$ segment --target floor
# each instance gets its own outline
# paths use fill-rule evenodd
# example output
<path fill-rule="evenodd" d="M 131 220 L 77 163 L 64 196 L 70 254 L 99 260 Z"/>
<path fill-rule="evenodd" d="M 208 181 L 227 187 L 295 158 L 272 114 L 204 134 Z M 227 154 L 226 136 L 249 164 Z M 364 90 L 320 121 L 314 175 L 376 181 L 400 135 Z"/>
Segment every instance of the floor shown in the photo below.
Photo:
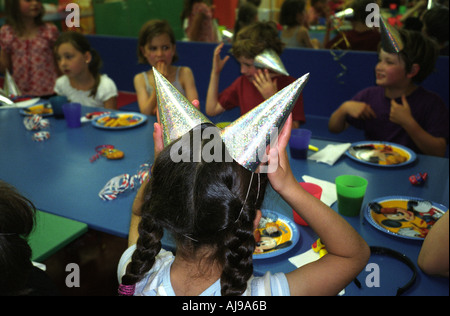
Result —
<path fill-rule="evenodd" d="M 117 267 L 120 257 L 127 247 L 127 239 L 92 230 L 89 230 L 86 234 L 81 237 L 56 253 L 43 262 L 46 266 L 46 272 L 54 282 L 63 296 L 112 296 L 117 295 Z M 74 277 L 75 269 L 68 265 L 75 262 L 79 268 L 79 278 Z M 65 284 L 67 279 L 69 286 Z"/>

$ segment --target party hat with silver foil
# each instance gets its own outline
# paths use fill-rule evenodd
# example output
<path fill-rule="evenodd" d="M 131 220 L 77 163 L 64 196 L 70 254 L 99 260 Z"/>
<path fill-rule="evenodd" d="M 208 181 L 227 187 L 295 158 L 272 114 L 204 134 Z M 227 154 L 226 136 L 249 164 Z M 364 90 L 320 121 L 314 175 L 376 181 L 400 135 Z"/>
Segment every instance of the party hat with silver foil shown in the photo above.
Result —
<path fill-rule="evenodd" d="M 283 126 L 293 109 L 298 98 L 309 78 L 309 73 L 299 79 L 259 105 L 241 117 L 221 131 L 221 136 L 231 157 L 248 170 L 255 172 L 258 167 L 265 158 L 266 148 L 278 135 L 281 131 Z"/>
<path fill-rule="evenodd" d="M 404 46 L 399 33 L 398 30 L 387 22 L 380 16 L 380 22 L 381 42 L 381 46 L 384 51 L 388 53 L 398 53 L 402 50 Z"/>
<path fill-rule="evenodd" d="M 185 134 L 195 127 L 203 123 L 208 123 L 212 124 L 210 120 L 205 116 L 196 108 L 162 75 L 154 68 L 153 69 L 154 77 L 156 86 L 157 102 L 160 122 L 162 125 L 164 146 L 168 145 L 172 142 Z"/>
<path fill-rule="evenodd" d="M 22 95 L 13 78 L 9 72 L 7 68 L 5 71 L 4 85 L 3 90 L 7 97 L 11 98 L 15 97 L 20 96 Z"/>
<path fill-rule="evenodd" d="M 270 49 L 266 49 L 260 54 L 255 57 L 254 62 L 254 66 L 260 68 L 268 69 L 280 74 L 288 76 L 289 74 L 285 68 L 280 58 L 276 52 Z"/>

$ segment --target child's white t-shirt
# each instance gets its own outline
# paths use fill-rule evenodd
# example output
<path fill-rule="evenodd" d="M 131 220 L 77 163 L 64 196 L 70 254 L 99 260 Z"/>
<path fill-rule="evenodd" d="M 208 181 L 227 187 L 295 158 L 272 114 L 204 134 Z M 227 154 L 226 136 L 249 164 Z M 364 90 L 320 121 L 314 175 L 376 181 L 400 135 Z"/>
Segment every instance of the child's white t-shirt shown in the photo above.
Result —
<path fill-rule="evenodd" d="M 85 106 L 98 107 L 104 107 L 103 103 L 113 97 L 117 96 L 118 94 L 117 88 L 113 80 L 109 78 L 106 74 L 102 74 L 100 80 L 95 97 L 89 96 L 91 92 L 87 91 L 78 90 L 72 87 L 70 84 L 69 78 L 65 75 L 62 76 L 57 79 L 55 84 L 54 91 L 59 95 L 66 96 L 70 102 L 80 103 Z"/>
<path fill-rule="evenodd" d="M 170 279 L 170 269 L 175 257 L 171 252 L 161 249 L 155 260 L 154 264 L 150 271 L 146 273 L 143 279 L 136 284 L 135 296 L 176 296 L 172 287 Z M 290 294 L 288 282 L 284 273 L 277 273 L 273 275 L 268 271 L 263 277 L 253 277 L 249 279 L 247 289 L 242 296 L 289 296 Z M 127 265 L 131 262 L 131 258 L 136 248 L 135 244 L 126 250 L 119 261 L 118 270 L 118 280 L 120 284 L 122 277 L 125 274 Z M 221 290 L 220 279 L 219 279 L 201 294 L 199 296 L 221 296 Z"/>

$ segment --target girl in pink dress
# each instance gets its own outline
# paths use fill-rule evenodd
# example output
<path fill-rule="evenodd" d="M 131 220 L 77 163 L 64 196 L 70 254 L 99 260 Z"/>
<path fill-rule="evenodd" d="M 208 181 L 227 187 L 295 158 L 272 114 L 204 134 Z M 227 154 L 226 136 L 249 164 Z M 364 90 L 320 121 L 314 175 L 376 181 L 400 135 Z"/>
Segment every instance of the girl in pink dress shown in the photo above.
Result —
<path fill-rule="evenodd" d="M 42 96 L 54 94 L 53 87 L 58 76 L 56 65 L 54 61 L 53 50 L 54 43 L 58 37 L 59 33 L 55 25 L 43 22 L 44 9 L 40 1 L 36 0 L 5 0 L 6 24 L 0 28 L 0 72 L 4 72 L 7 68 L 11 73 L 22 95 L 33 96 Z"/>
<path fill-rule="evenodd" d="M 201 0 L 185 0 L 185 6 L 182 15 L 182 19 L 188 19 L 188 23 L 185 32 L 190 41 L 211 42 L 217 42 L 218 40 L 217 36 L 216 29 L 213 23 L 213 10 L 205 1 Z"/>

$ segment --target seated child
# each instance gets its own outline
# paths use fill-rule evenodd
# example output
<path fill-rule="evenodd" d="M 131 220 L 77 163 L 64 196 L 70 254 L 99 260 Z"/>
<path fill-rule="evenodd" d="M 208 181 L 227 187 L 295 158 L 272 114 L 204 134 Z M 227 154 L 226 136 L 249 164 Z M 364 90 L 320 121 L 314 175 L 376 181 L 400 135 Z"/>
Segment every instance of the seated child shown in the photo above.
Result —
<path fill-rule="evenodd" d="M 26 240 L 33 230 L 35 223 L 35 217 L 36 209 L 32 202 L 23 196 L 12 186 L 0 180 L 0 247 L 1 251 L 0 260 L 0 296 L 48 296 L 59 295 L 57 288 L 47 274 L 40 269 L 34 266 L 31 260 L 32 250 Z"/>
<path fill-rule="evenodd" d="M 193 162 L 194 146 L 186 146 L 190 161 L 175 163 L 171 157 L 171 147 L 181 140 L 175 141 L 159 153 L 154 164 L 150 181 L 141 187 L 136 197 L 132 216 L 139 218 L 139 224 L 130 227 L 130 236 L 138 237 L 124 253 L 118 265 L 119 291 L 121 295 L 163 296 L 186 295 L 228 296 L 247 295 L 251 296 L 264 295 L 336 295 L 359 274 L 366 264 L 370 255 L 369 247 L 353 228 L 337 213 L 305 191 L 298 184 L 290 168 L 286 147 L 290 136 L 292 120 L 290 117 L 280 135 L 277 149 L 271 149 L 269 161 L 277 160 L 278 167 L 275 172 L 267 174 L 253 173 L 234 161 L 227 163 L 225 146 L 220 137 L 207 137 L 199 144 L 202 150 L 220 150 L 221 161 L 206 162 L 203 158 L 198 162 Z M 305 219 L 326 244 L 328 254 L 319 260 L 288 273 L 267 273 L 262 277 L 253 277 L 253 265 L 252 256 L 256 245 L 254 232 L 261 218 L 260 209 L 268 179 L 275 190 Z M 170 232 L 176 242 L 176 255 L 161 248 L 161 240 L 166 231 Z M 191 129 L 188 139 L 195 140 Z M 203 123 L 200 132 L 209 126 Z"/>
<path fill-rule="evenodd" d="M 365 10 L 368 4 L 376 2 L 375 0 L 354 0 L 350 6 L 353 10 L 353 16 L 349 19 L 352 25 L 352 29 L 337 34 L 332 40 L 329 40 L 330 29 L 328 26 L 324 41 L 324 47 L 331 49 L 342 49 L 364 51 L 377 51 L 380 40 L 380 33 L 378 29 L 367 26 L 366 22 L 366 18 L 371 12 Z M 327 25 L 330 26 L 331 19 Z"/>
<path fill-rule="evenodd" d="M 177 61 L 176 45 L 174 32 L 170 26 L 166 21 L 158 20 L 152 20 L 144 24 L 139 34 L 137 55 L 139 62 L 154 67 L 163 75 L 189 100 L 199 107 L 198 100 L 198 94 L 195 83 L 194 75 L 189 67 L 174 66 L 173 63 Z M 157 107 L 157 102 L 153 72 L 151 67 L 148 71 L 137 74 L 134 79 L 134 84 L 141 113 L 148 115 L 156 115 Z"/>
<path fill-rule="evenodd" d="M 236 79 L 231 85 L 219 94 L 218 90 L 220 73 L 230 56 L 226 56 L 223 60 L 219 57 L 223 44 L 219 44 L 214 51 L 213 64 L 207 96 L 206 113 L 211 116 L 217 115 L 225 111 L 236 107 L 240 107 L 242 115 L 246 113 L 285 87 L 295 81 L 294 77 L 273 73 L 266 69 L 262 70 L 254 66 L 254 58 L 267 49 L 273 49 L 279 56 L 282 52 L 284 45 L 279 38 L 275 23 L 271 22 L 257 22 L 242 29 L 237 36 L 232 46 L 232 54 L 237 59 L 241 66 L 241 76 Z M 297 128 L 306 121 L 303 108 L 303 97 L 300 95 L 293 111 L 293 128 Z"/>
<path fill-rule="evenodd" d="M 443 101 L 438 95 L 425 89 L 417 84 L 423 81 L 433 70 L 438 54 L 437 48 L 433 42 L 418 32 L 405 30 L 398 30 L 404 47 L 399 53 L 389 53 L 382 49 L 379 53 L 379 61 L 375 67 L 376 81 L 377 86 L 367 88 L 359 92 L 352 100 L 344 102 L 331 116 L 329 120 L 329 131 L 339 133 L 346 129 L 349 124 L 365 131 L 366 140 L 387 141 L 406 146 L 419 153 L 444 157 L 449 134 L 448 110 Z"/>
<path fill-rule="evenodd" d="M 55 52 L 58 65 L 63 75 L 57 79 L 54 90 L 58 95 L 66 96 L 70 102 L 75 102 L 80 103 L 85 106 L 102 107 L 109 109 L 117 109 L 117 98 L 118 92 L 115 83 L 105 74 L 101 74 L 100 70 L 102 63 L 101 58 L 97 52 L 91 48 L 90 43 L 83 34 L 76 32 L 64 32 L 58 39 L 55 45 Z"/>

